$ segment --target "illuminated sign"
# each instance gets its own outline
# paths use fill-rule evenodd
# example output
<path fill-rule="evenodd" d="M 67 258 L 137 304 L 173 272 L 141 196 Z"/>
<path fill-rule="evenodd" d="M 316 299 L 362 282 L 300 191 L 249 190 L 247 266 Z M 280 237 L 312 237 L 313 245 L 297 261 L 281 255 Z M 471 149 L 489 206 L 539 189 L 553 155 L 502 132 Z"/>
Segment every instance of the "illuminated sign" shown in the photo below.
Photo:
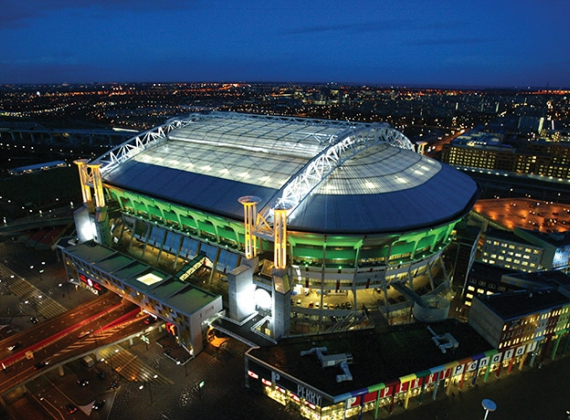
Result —
<path fill-rule="evenodd" d="M 297 386 L 297 395 L 302 398 L 306 400 L 306 401 L 315 405 L 320 406 L 321 404 L 322 396 L 318 394 L 312 390 L 305 387 L 299 384 Z"/>
<path fill-rule="evenodd" d="M 390 396 L 392 395 L 392 391 L 393 387 L 391 384 L 391 386 L 387 386 L 387 387 L 381 390 L 381 394 L 380 396 L 381 398 L 385 398 Z"/>
<path fill-rule="evenodd" d="M 454 376 L 457 375 L 463 374 L 465 370 L 465 364 L 461 364 L 461 365 L 456 366 L 454 370 Z"/>
<path fill-rule="evenodd" d="M 478 368 L 482 368 L 488 365 L 490 360 L 490 357 L 485 357 L 481 359 L 480 359 Z"/>
<path fill-rule="evenodd" d="M 500 362 L 502 357 L 502 353 L 496 353 L 492 358 L 492 364 L 495 364 Z"/>
<path fill-rule="evenodd" d="M 375 401 L 378 395 L 378 391 L 368 393 L 363 396 L 359 396 L 350 398 L 348 401 L 349 407 L 353 407 L 357 406 L 361 404 L 361 399 L 364 398 L 363 404 L 364 403 L 366 403 Z"/>
<path fill-rule="evenodd" d="M 98 291 L 102 291 L 103 289 L 103 287 L 99 284 L 86 276 L 83 274 L 79 274 L 79 277 L 80 281 L 92 288 Z"/>

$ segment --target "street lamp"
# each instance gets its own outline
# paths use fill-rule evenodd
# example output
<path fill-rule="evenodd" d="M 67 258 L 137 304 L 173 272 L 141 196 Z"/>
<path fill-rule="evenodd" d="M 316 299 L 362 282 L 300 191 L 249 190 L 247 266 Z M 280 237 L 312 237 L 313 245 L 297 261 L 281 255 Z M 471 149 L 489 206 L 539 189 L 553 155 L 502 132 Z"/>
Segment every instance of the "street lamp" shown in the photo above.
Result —
<path fill-rule="evenodd" d="M 183 364 L 183 365 L 185 369 L 185 377 L 187 377 L 187 370 L 186 363 Z M 182 363 L 179 361 L 177 361 L 177 365 L 181 365 Z"/>
<path fill-rule="evenodd" d="M 72 299 L 71 298 L 69 291 L 67 290 L 65 290 L 68 296 L 68 299 Z M 63 283 L 60 283 L 59 282 L 58 287 L 62 288 L 63 287 Z M 63 296 L 65 296 L 65 293 L 63 293 Z M 66 285 L 68 284 L 67 282 Z M 65 288 L 67 289 L 67 287 Z"/>
<path fill-rule="evenodd" d="M 37 304 L 36 303 L 34 299 L 33 298 L 30 300 L 25 300 L 24 303 L 26 304 L 30 304 L 34 309 L 36 317 L 38 316 Z"/>
<path fill-rule="evenodd" d="M 490 412 L 494 412 L 496 409 L 496 404 L 491 400 L 487 399 L 483 399 L 482 401 L 482 405 L 486 412 L 485 411 L 485 415 L 484 420 L 487 420 L 488 413 Z"/>
<path fill-rule="evenodd" d="M 149 393 L 151 404 L 152 405 L 153 403 L 153 399 L 151 389 L 150 382 L 145 383 L 148 385 Z M 146 386 L 143 384 L 141 384 L 139 387 L 140 391 L 141 390 Z"/>

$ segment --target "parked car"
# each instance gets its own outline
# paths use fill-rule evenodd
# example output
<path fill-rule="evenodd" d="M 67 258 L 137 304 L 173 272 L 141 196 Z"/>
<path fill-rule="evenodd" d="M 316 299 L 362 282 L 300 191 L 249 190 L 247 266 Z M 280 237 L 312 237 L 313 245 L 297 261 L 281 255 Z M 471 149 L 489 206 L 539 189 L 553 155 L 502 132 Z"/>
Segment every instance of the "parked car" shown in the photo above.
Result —
<path fill-rule="evenodd" d="M 79 409 L 75 405 L 70 403 L 66 405 L 66 409 L 68 413 L 68 414 L 72 414 L 76 412 Z"/>
<path fill-rule="evenodd" d="M 89 380 L 85 379 L 78 379 L 77 381 L 78 385 L 83 386 L 81 387 L 85 387 L 85 386 L 89 385 Z"/>
<path fill-rule="evenodd" d="M 99 410 L 104 406 L 105 402 L 105 400 L 99 400 L 94 403 L 92 407 L 93 409 L 94 410 Z"/>

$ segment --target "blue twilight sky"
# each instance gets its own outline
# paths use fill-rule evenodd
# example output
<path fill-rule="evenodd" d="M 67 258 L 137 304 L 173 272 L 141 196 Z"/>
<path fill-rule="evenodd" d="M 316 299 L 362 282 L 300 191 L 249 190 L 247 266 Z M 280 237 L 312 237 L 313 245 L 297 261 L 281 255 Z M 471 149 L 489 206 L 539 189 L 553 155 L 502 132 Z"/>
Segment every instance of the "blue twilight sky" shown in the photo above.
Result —
<path fill-rule="evenodd" d="M 189 81 L 334 82 L 392 85 L 542 87 L 570 87 L 570 0 L 236 0 L 0 0 L 0 83 L 151 82 Z"/>

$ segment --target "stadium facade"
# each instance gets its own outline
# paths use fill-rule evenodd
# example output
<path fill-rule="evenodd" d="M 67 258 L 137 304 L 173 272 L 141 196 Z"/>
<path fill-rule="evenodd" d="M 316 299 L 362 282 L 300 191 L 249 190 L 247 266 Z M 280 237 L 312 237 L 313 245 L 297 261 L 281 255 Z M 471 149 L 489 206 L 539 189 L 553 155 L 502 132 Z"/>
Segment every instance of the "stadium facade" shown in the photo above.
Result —
<path fill-rule="evenodd" d="M 132 138 L 93 161 L 78 160 L 84 204 L 75 214 L 79 243 L 113 250 L 127 241 L 127 251 L 138 251 L 169 269 L 161 274 L 151 266 L 129 274 L 128 282 L 119 275 L 120 264 L 111 271 L 102 263 L 116 253 L 102 252 L 99 260 L 88 257 L 89 253 L 63 250 L 69 277 L 75 281 L 81 276 L 120 294 L 175 326 L 179 340 L 193 352 L 201 351 L 200 338 L 213 319 L 220 316 L 240 325 L 261 313 L 262 319 L 254 329 L 273 342 L 291 334 L 291 320 L 298 313 L 322 317 L 327 296 L 346 295 L 350 305 L 328 310 L 339 316 L 364 313 L 372 303 L 389 316 L 404 307 L 422 322 L 447 318 L 449 303 L 439 292 L 449 287 L 449 275 L 441 256 L 452 238 L 455 225 L 468 214 L 478 196 L 478 187 L 469 177 L 418 152 L 404 135 L 384 124 L 212 112 L 171 119 L 163 125 Z M 174 298 L 192 286 L 187 281 L 201 267 L 210 268 L 210 282 L 215 275 L 227 281 L 227 301 L 223 312 L 220 298 L 205 292 L 190 308 Z M 295 305 L 295 295 L 303 297 L 311 292 L 321 304 Z M 408 303 L 391 302 L 389 290 L 398 290 Z M 136 276 L 151 273 L 156 276 L 139 284 Z M 170 294 L 161 289 L 166 284 L 177 285 Z"/>

